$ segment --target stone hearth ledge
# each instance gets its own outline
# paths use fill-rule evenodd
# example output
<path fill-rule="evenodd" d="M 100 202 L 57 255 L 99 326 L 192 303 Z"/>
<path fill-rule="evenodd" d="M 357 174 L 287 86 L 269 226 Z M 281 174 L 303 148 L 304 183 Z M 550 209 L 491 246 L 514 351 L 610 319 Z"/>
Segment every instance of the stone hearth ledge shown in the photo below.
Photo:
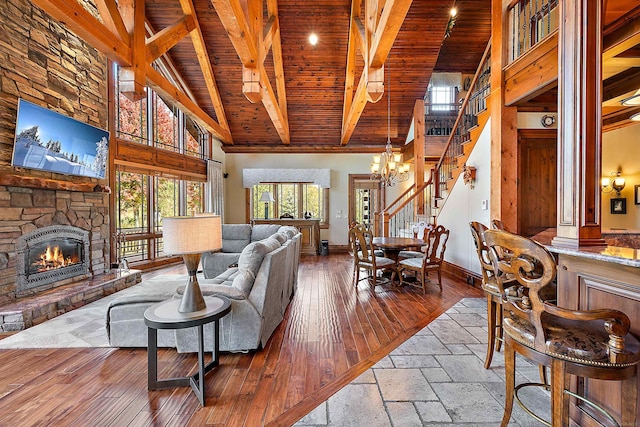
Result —
<path fill-rule="evenodd" d="M 127 288 L 141 282 L 141 270 L 131 270 L 127 272 L 112 272 L 96 275 L 91 278 L 78 281 L 48 290 L 35 295 L 26 296 L 8 304 L 0 306 L 0 332 L 7 332 L 20 331 L 65 313 L 116 292 Z"/>

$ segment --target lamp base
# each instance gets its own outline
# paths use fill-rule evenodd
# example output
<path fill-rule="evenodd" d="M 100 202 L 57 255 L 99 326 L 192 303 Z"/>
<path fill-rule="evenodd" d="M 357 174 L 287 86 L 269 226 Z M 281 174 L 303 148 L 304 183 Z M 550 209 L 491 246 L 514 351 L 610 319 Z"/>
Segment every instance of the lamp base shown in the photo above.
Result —
<path fill-rule="evenodd" d="M 189 275 L 189 279 L 183 293 L 178 310 L 180 313 L 187 313 L 199 311 L 206 308 L 206 304 L 197 280 L 196 274 L 200 259 L 200 254 L 184 254 L 183 259 Z"/>

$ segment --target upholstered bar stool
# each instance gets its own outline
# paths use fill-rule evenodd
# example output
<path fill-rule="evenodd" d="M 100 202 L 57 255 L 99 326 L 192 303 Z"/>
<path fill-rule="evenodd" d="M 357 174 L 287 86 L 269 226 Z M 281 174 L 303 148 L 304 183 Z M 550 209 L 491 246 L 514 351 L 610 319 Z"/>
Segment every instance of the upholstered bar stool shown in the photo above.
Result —
<path fill-rule="evenodd" d="M 500 351 L 502 340 L 502 298 L 505 291 L 502 287 L 502 284 L 496 281 L 487 246 L 484 241 L 483 233 L 488 228 L 483 224 L 475 221 L 470 223 L 471 233 L 473 237 L 480 265 L 483 278 L 482 283 L 482 288 L 486 295 L 487 301 L 487 309 L 488 335 L 486 356 L 484 365 L 485 369 L 489 369 L 493 357 L 494 351 Z M 508 294 L 516 294 L 515 288 L 511 289 L 513 282 L 504 284 L 509 289 Z"/>
<path fill-rule="evenodd" d="M 503 301 L 503 320 L 506 385 L 505 410 L 501 426 L 507 426 L 511 415 L 514 398 L 532 416 L 548 426 L 569 426 L 570 398 L 575 398 L 618 425 L 635 427 L 637 408 L 637 367 L 640 360 L 640 341 L 629 332 L 630 324 L 629 318 L 619 310 L 607 309 L 578 311 L 565 309 L 544 301 L 540 297 L 541 290 L 555 279 L 556 265 L 553 257 L 544 247 L 529 239 L 501 230 L 485 230 L 484 236 L 498 283 L 515 278 L 524 290 L 520 299 Z M 569 390 L 571 374 L 583 378 L 622 381 L 621 412 L 620 420 L 616 421 L 604 408 Z M 531 385 L 541 385 L 551 388 L 551 422 L 545 421 L 525 407 L 518 397 L 518 389 Z M 526 383 L 515 386 L 515 353 L 551 368 L 551 385 Z M 500 258 L 499 253 L 508 250 L 511 256 Z"/>

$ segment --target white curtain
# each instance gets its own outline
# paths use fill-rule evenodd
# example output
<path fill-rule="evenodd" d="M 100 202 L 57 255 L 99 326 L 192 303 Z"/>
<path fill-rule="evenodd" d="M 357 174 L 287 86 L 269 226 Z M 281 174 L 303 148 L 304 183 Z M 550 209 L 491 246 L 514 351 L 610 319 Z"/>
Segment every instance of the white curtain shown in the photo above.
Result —
<path fill-rule="evenodd" d="M 224 185 L 223 178 L 222 163 L 214 160 L 207 160 L 207 181 L 205 195 L 205 200 L 206 212 L 213 213 L 221 216 L 222 222 L 224 224 Z"/>

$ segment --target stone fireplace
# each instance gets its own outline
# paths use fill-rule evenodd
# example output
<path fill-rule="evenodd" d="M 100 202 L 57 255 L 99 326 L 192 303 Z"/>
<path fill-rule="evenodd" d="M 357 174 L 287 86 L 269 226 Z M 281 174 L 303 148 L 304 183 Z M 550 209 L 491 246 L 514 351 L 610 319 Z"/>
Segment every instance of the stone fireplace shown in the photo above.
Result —
<path fill-rule="evenodd" d="M 89 276 L 89 261 L 90 245 L 89 232 L 78 227 L 61 225 L 43 227 L 19 237 L 16 242 L 16 270 L 17 274 L 16 295 L 18 297 L 66 283 L 71 278 L 79 279 Z"/>
<path fill-rule="evenodd" d="M 108 193 L 41 189 L 0 185 L 0 267 L 4 264 L 0 278 L 0 304 L 7 304 L 19 298 L 35 294 L 44 290 L 99 275 L 109 270 L 110 260 L 109 256 L 110 244 L 108 205 Z M 57 261 L 47 260 L 47 246 L 52 257 L 58 247 Z"/>

